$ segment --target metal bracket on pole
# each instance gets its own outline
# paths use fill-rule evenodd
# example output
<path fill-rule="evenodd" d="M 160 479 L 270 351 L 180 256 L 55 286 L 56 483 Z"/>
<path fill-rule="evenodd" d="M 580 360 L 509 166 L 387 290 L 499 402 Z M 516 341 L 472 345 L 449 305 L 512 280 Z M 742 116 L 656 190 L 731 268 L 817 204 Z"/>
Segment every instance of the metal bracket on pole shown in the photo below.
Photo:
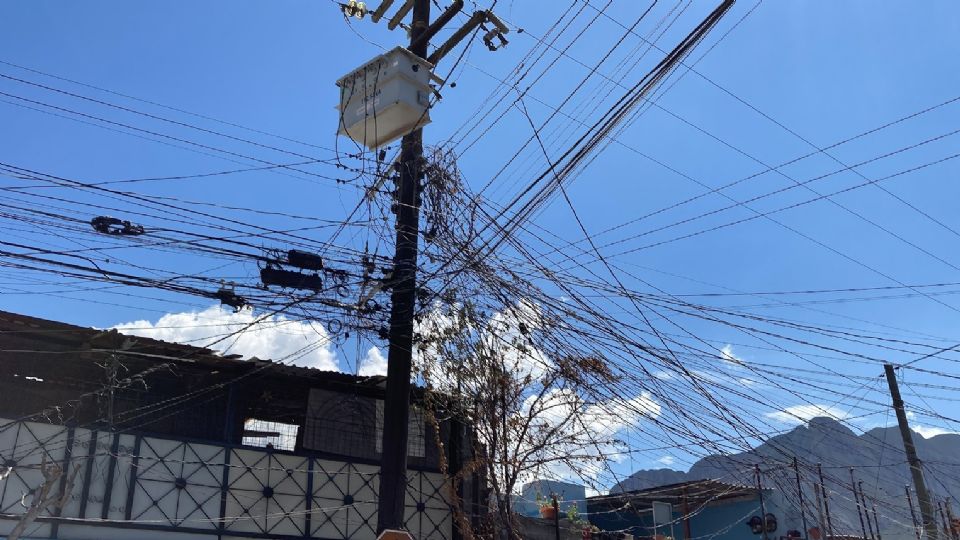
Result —
<path fill-rule="evenodd" d="M 433 52 L 427 60 L 432 64 L 436 65 L 447 53 L 455 47 L 468 35 L 487 19 L 487 12 L 481 11 L 477 11 L 471 17 L 465 25 L 459 29 L 449 38 Z"/>
<path fill-rule="evenodd" d="M 374 23 L 378 23 L 385 13 L 391 6 L 395 0 L 383 0 L 380 5 L 371 15 L 371 21 Z"/>
<path fill-rule="evenodd" d="M 414 0 L 406 0 L 404 4 L 400 8 L 389 21 L 387 26 L 389 30 L 393 30 L 399 25 L 402 20 L 410 11 L 413 8 Z"/>
<path fill-rule="evenodd" d="M 433 37 L 461 11 L 464 4 L 463 0 L 455 0 L 433 23 L 429 25 L 425 31 L 411 44 L 410 49 L 414 50 L 427 45 Z"/>

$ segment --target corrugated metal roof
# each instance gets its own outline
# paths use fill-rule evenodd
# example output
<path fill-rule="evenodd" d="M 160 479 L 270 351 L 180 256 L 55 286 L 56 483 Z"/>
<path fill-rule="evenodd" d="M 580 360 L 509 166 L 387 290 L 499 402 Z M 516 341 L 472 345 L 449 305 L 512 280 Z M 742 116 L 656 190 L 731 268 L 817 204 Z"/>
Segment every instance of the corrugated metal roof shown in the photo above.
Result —
<path fill-rule="evenodd" d="M 119 341 L 125 338 L 135 340 L 135 347 L 124 353 L 164 361 L 177 361 L 213 369 L 253 364 L 261 366 L 270 365 L 273 373 L 294 377 L 320 379 L 331 382 L 350 383 L 382 387 L 386 378 L 381 376 L 359 376 L 340 372 L 320 370 L 316 368 L 292 365 L 254 357 L 245 360 L 241 355 L 222 355 L 215 351 L 207 348 L 168 342 L 140 336 L 127 335 L 116 331 L 84 327 L 0 310 L 0 340 L 7 334 L 29 335 L 35 338 L 42 336 L 52 341 L 65 341 L 88 344 L 98 341 Z M 103 350 L 92 346 L 91 351 Z"/>

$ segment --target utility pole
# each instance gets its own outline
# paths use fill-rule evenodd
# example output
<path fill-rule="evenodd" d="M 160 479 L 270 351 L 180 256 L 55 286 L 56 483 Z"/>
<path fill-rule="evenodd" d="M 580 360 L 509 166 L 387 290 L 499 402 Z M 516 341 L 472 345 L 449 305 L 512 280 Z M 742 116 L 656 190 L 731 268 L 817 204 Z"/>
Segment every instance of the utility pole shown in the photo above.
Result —
<path fill-rule="evenodd" d="M 948 532 L 953 540 L 960 540 L 960 533 L 955 526 L 955 520 L 954 516 L 952 512 L 952 499 L 947 497 L 944 501 L 944 506 L 948 520 Z"/>
<path fill-rule="evenodd" d="M 948 538 L 950 537 L 949 526 L 946 514 L 941 500 L 937 500 L 937 508 L 940 514 L 942 523 L 943 525 L 944 533 Z"/>
<path fill-rule="evenodd" d="M 858 485 L 860 493 L 860 500 L 862 503 L 871 540 L 875 540 L 873 523 L 871 523 L 869 511 L 867 507 L 867 501 L 863 487 L 863 481 L 858 481 Z M 874 515 L 874 519 L 876 516 L 876 504 L 873 505 Z M 878 522 L 877 524 L 877 535 L 880 534 Z"/>
<path fill-rule="evenodd" d="M 828 537 L 834 537 L 834 532 L 832 524 L 832 519 L 829 506 L 829 501 L 822 471 L 822 466 L 819 462 L 817 465 L 817 471 L 820 482 L 820 487 L 822 494 L 822 498 L 824 509 L 826 515 L 827 531 Z"/>
<path fill-rule="evenodd" d="M 851 489 L 853 493 L 857 509 L 863 537 L 865 540 L 867 537 L 867 532 L 863 514 L 863 509 L 865 509 L 865 504 L 861 505 L 861 503 L 857 488 L 853 467 L 849 468 L 851 483 Z M 869 521 L 869 514 L 867 518 Z"/>
<path fill-rule="evenodd" d="M 911 515 L 912 521 L 913 526 L 917 540 L 921 540 L 921 536 L 919 524 L 917 518 L 909 490 L 909 486 L 905 485 L 905 491 L 906 497 L 910 511 Z"/>
<path fill-rule="evenodd" d="M 877 540 L 882 540 L 882 537 L 879 525 L 876 502 L 872 502 L 872 511 L 875 529 L 876 529 L 876 536 Z"/>
<path fill-rule="evenodd" d="M 920 509 L 922 524 L 928 540 L 938 540 L 938 528 L 936 522 L 934 509 L 925 482 L 920 460 L 917 455 L 911 431 L 909 427 L 893 364 L 884 364 L 886 377 L 893 402 L 905 451 L 909 464 Z"/>
<path fill-rule="evenodd" d="M 808 531 L 806 518 L 804 497 L 801 480 L 797 456 L 793 456 L 793 466 L 796 478 L 798 497 L 800 507 L 803 532 L 804 537 L 808 536 Z"/>
<path fill-rule="evenodd" d="M 821 488 L 819 483 L 814 483 L 814 492 L 816 499 L 818 516 L 819 520 L 818 522 L 818 526 L 820 530 L 821 537 L 825 537 L 827 533 L 827 529 L 823 510 L 821 494 L 820 492 Z"/>
<path fill-rule="evenodd" d="M 755 476 L 761 510 L 762 534 L 763 540 L 768 540 L 767 521 L 767 514 L 763 496 L 763 490 L 761 478 L 761 471 L 758 463 L 755 467 Z"/>
<path fill-rule="evenodd" d="M 552 496 L 552 502 L 554 511 L 554 515 L 555 535 L 556 540 L 560 540 L 561 534 L 560 535 L 559 512 L 559 506 L 557 497 L 554 493 Z"/>
<path fill-rule="evenodd" d="M 416 129 L 402 138 L 399 162 L 399 182 L 397 193 L 396 249 L 395 253 L 388 338 L 389 342 L 387 376 L 384 409 L 380 482 L 378 500 L 378 532 L 388 529 L 403 529 L 406 492 L 406 476 L 411 373 L 416 295 L 416 275 L 419 239 L 419 186 L 423 169 L 422 129 Z M 430 0 L 414 0 L 410 39 L 410 52 L 421 58 L 427 57 L 427 40 L 417 40 L 428 29 L 430 13 Z"/>
<path fill-rule="evenodd" d="M 396 246 L 389 286 L 391 290 L 391 310 L 389 319 L 387 380 L 384 404 L 379 497 L 378 504 L 378 531 L 403 529 L 405 498 L 411 376 L 414 341 L 414 317 L 416 312 L 420 193 L 424 170 L 422 129 L 418 127 L 402 137 L 399 158 L 395 166 L 399 174 L 394 202 L 396 217 Z M 428 48 L 432 38 L 464 8 L 464 0 L 454 0 L 431 25 L 430 18 L 431 0 L 404 0 L 387 24 L 389 31 L 399 26 L 409 31 L 409 53 L 433 67 L 466 37 L 479 28 L 485 30 L 483 40 L 489 50 L 497 50 L 508 43 L 504 36 L 510 29 L 489 10 L 475 12 L 464 26 L 455 32 L 428 57 Z M 302 273 L 270 267 L 265 280 L 284 286 L 304 287 Z M 340 5 L 345 16 L 362 19 L 367 13 L 366 2 L 350 0 Z M 380 6 L 371 14 L 372 23 L 380 22 L 395 0 L 381 0 Z M 363 117 L 357 120 L 365 123 L 368 117 L 376 118 L 377 103 L 362 104 Z M 359 139 L 344 127 L 343 134 L 369 147 L 365 130 Z M 400 23 L 412 9 L 412 20 L 409 27 Z M 318 275 L 310 275 L 315 281 L 307 283 L 307 288 L 321 284 Z M 298 266 L 288 254 L 288 261 L 274 261 L 274 266 L 286 263 Z M 374 142 L 374 150 L 392 139 Z M 411 68 L 417 72 L 424 64 L 415 63 Z M 430 78 L 439 81 L 434 71 Z M 421 125 L 422 117 L 414 125 Z"/>

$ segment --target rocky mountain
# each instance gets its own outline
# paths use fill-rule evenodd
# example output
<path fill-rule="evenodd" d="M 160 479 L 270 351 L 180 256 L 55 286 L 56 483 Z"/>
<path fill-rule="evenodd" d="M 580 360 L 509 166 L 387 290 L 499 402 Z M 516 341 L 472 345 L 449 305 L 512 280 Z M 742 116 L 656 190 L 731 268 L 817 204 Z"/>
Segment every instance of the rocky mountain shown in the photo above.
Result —
<path fill-rule="evenodd" d="M 694 464 L 688 472 L 663 469 L 637 471 L 614 487 L 611 492 L 629 491 L 685 481 L 711 478 L 733 483 L 756 485 L 752 467 L 758 463 L 765 472 L 762 479 L 764 486 L 780 490 L 793 501 L 799 500 L 796 485 L 796 477 L 791 464 L 794 457 L 798 458 L 807 513 L 815 511 L 814 485 L 818 480 L 816 464 L 822 465 L 835 532 L 860 536 L 860 521 L 851 486 L 851 467 L 856 483 L 862 483 L 868 506 L 876 505 L 881 530 L 889 537 L 912 537 L 911 516 L 905 493 L 905 486 L 912 486 L 910 474 L 899 432 L 896 427 L 874 429 L 859 435 L 832 418 L 813 418 L 808 424 L 772 438 L 751 451 L 737 454 L 707 456 Z M 927 485 L 937 499 L 941 501 L 960 494 L 960 434 L 944 434 L 926 438 L 914 432 L 914 439 L 918 454 L 923 462 Z M 953 511 L 958 514 L 958 507 L 954 503 Z"/>

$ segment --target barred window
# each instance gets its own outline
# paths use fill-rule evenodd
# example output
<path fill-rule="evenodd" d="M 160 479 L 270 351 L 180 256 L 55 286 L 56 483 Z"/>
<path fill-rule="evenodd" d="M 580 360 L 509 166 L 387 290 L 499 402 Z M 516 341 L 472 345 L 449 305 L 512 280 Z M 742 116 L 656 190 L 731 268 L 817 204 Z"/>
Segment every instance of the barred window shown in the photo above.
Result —
<path fill-rule="evenodd" d="M 269 445 L 275 449 L 291 451 L 295 449 L 299 425 L 290 424 L 253 418 L 249 418 L 244 423 L 244 433 L 242 439 L 243 445 L 265 448 Z"/>
<path fill-rule="evenodd" d="M 425 431 L 423 414 L 419 407 L 411 406 L 408 421 L 408 438 L 407 451 L 409 457 L 424 458 L 426 449 L 425 440 Z M 384 423 L 384 402 L 378 399 L 376 413 L 376 448 L 377 454 L 382 453 L 382 435 Z"/>

